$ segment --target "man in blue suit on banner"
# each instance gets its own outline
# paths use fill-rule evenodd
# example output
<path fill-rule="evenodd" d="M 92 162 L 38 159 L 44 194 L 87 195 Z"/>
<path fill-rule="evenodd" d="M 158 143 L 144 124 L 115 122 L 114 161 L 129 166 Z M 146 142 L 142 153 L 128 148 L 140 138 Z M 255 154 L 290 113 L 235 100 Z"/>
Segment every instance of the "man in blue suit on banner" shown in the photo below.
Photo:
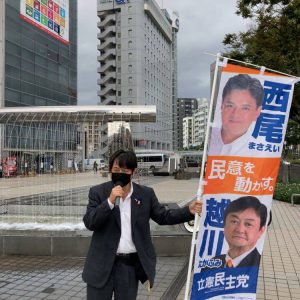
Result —
<path fill-rule="evenodd" d="M 265 232 L 267 217 L 267 207 L 259 201 L 256 197 L 250 196 L 245 196 L 237 199 L 238 200 L 233 201 L 226 207 L 224 215 L 224 235 L 229 247 L 228 252 L 224 254 L 214 257 L 214 259 L 219 259 L 223 262 L 218 268 L 231 267 L 240 267 L 259 266 L 261 255 L 257 249 L 256 244 L 258 240 L 263 234 Z"/>

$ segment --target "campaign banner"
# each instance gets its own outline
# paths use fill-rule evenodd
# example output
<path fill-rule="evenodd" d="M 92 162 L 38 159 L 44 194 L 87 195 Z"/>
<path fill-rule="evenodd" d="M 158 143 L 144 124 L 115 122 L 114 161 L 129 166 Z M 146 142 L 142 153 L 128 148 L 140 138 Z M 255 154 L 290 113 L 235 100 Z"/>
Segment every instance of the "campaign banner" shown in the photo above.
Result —
<path fill-rule="evenodd" d="M 69 44 L 69 0 L 20 0 L 20 17 L 27 22 L 33 25 L 46 32 L 50 35 L 56 38 L 65 44 Z"/>
<path fill-rule="evenodd" d="M 256 291 L 259 268 L 267 226 L 270 216 L 273 195 L 276 182 L 294 88 L 295 78 L 249 68 L 228 64 L 222 68 L 218 91 L 215 99 L 214 112 L 208 145 L 206 166 L 204 179 L 199 182 L 204 182 L 202 199 L 203 207 L 196 246 L 191 296 L 191 300 L 210 299 L 228 299 L 251 300 L 256 299 Z"/>

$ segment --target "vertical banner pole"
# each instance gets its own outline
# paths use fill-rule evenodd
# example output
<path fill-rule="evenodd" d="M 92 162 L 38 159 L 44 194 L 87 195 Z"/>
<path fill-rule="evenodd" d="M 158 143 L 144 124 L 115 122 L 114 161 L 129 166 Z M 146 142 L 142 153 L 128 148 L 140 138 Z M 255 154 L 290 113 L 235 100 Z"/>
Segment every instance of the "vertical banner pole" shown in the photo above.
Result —
<path fill-rule="evenodd" d="M 212 88 L 208 118 L 208 125 L 206 129 L 206 134 L 205 138 L 204 149 L 201 166 L 201 170 L 199 183 L 199 187 L 197 191 L 197 200 L 201 199 L 202 194 L 203 190 L 203 178 L 206 159 L 207 153 L 208 138 L 210 131 L 211 123 L 211 119 L 213 104 L 215 98 L 217 78 L 218 73 L 219 63 L 221 55 L 219 52 L 217 56 L 215 68 L 214 72 L 214 76 Z M 190 252 L 188 269 L 184 300 L 188 300 L 189 294 L 191 277 L 192 267 L 196 242 L 197 239 L 196 234 L 198 227 L 199 219 L 199 215 L 195 213 L 195 218 L 193 232 Z"/>

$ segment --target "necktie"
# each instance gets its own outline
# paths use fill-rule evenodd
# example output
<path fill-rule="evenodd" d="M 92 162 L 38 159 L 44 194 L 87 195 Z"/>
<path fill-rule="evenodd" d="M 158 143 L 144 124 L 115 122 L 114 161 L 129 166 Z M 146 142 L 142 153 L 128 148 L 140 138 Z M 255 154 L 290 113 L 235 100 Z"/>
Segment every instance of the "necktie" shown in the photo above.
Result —
<path fill-rule="evenodd" d="M 232 259 L 228 259 L 227 263 L 226 264 L 227 267 L 232 268 L 233 266 Z"/>

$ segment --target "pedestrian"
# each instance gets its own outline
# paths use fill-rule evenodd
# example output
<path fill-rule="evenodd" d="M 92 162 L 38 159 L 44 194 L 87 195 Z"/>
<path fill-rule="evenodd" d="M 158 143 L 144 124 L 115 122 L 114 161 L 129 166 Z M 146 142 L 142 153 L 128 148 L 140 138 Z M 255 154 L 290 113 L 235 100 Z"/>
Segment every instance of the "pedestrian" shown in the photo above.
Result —
<path fill-rule="evenodd" d="M 147 281 L 150 289 L 153 285 L 155 275 L 156 257 L 150 234 L 150 219 L 161 225 L 172 225 L 192 220 L 195 213 L 200 213 L 202 209 L 202 202 L 198 200 L 192 202 L 189 206 L 175 209 L 167 209 L 164 205 L 160 204 L 152 188 L 140 185 L 131 181 L 137 166 L 137 159 L 135 153 L 131 151 L 118 150 L 109 159 L 109 171 L 111 175 L 111 181 L 92 187 L 89 192 L 89 202 L 83 220 L 86 228 L 94 232 L 86 259 L 82 276 L 87 285 L 87 299 L 111 300 L 114 293 L 114 300 L 136 300 L 139 280 L 143 283 Z"/>
<path fill-rule="evenodd" d="M 95 159 L 93 166 L 94 174 L 97 174 L 98 169 L 98 165 Z"/>
<path fill-rule="evenodd" d="M 50 163 L 50 174 L 53 174 L 54 172 L 54 165 L 52 160 Z"/>

